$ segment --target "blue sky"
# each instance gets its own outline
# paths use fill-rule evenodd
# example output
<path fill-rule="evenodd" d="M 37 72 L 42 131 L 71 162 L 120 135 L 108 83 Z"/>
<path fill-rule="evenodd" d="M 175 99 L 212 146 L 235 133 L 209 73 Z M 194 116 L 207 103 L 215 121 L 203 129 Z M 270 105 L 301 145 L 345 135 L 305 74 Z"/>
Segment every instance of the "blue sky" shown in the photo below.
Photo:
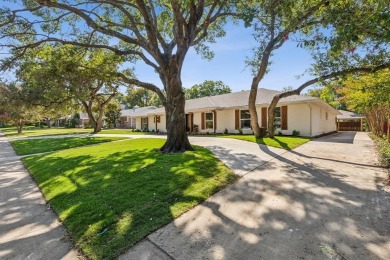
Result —
<path fill-rule="evenodd" d="M 251 55 L 251 48 L 256 45 L 250 30 L 240 26 L 228 25 L 226 28 L 227 35 L 223 38 L 218 39 L 217 43 L 209 45 L 215 54 L 214 58 L 210 61 L 204 60 L 193 49 L 188 53 L 183 67 L 182 76 L 183 86 L 188 88 L 205 80 L 221 80 L 231 88 L 235 92 L 249 89 L 252 81 L 251 69 L 245 65 L 245 58 Z M 297 75 L 303 74 L 310 66 L 312 59 L 306 50 L 297 47 L 297 43 L 289 39 L 280 49 L 276 51 L 276 55 L 271 58 L 273 62 L 268 73 L 260 84 L 261 87 L 277 90 L 281 90 L 283 87 L 290 86 L 296 87 L 310 78 L 306 75 L 297 79 Z M 136 66 L 136 73 L 140 80 L 153 83 L 160 87 L 162 86 L 159 78 L 150 67 L 139 62 Z"/>

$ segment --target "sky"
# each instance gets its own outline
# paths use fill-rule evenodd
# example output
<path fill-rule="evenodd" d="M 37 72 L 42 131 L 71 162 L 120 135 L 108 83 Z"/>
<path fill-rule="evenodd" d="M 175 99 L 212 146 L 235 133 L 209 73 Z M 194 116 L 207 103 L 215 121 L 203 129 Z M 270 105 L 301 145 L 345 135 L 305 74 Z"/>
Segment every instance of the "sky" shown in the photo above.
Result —
<path fill-rule="evenodd" d="M 245 61 L 246 57 L 251 56 L 251 49 L 257 45 L 251 33 L 251 29 L 229 23 L 225 28 L 226 36 L 222 38 L 217 39 L 217 43 L 209 44 L 215 55 L 211 61 L 205 60 L 191 48 L 185 60 L 182 72 L 182 79 L 183 87 L 188 88 L 196 84 L 201 83 L 206 80 L 221 80 L 231 88 L 233 92 L 250 89 L 252 80 L 251 69 L 245 65 Z M 297 75 L 302 75 L 310 66 L 311 58 L 307 51 L 297 47 L 297 43 L 292 41 L 290 37 L 282 47 L 276 51 L 272 58 L 273 64 L 269 66 L 270 71 L 260 83 L 259 87 L 278 90 L 288 86 L 297 87 L 308 79 L 308 76 L 304 76 L 297 80 Z M 140 61 L 135 65 L 137 77 L 142 81 L 149 82 L 154 84 L 162 88 L 162 84 L 159 78 L 152 68 Z M 5 79 L 14 80 L 12 73 L 8 72 L 7 75 L 2 75 Z M 6 52 L 6 50 L 1 50 L 0 52 Z M 0 54 L 0 58 L 5 57 Z"/>
<path fill-rule="evenodd" d="M 250 68 L 245 65 L 245 58 L 251 55 L 251 50 L 256 44 L 250 30 L 240 26 L 230 25 L 226 26 L 226 36 L 217 40 L 217 43 L 209 45 L 215 54 L 214 58 L 210 61 L 202 59 L 193 48 L 188 53 L 183 67 L 182 76 L 183 87 L 187 88 L 200 83 L 206 80 L 221 80 L 231 88 L 233 92 L 250 89 L 251 82 L 253 77 Z M 289 39 L 275 54 L 272 58 L 273 63 L 270 67 L 270 70 L 258 87 L 279 90 L 288 86 L 297 87 L 308 79 L 308 76 L 303 76 L 297 79 L 297 76 L 302 74 L 309 68 L 312 61 L 311 57 L 306 50 L 297 47 L 297 43 Z M 137 76 L 140 80 L 153 83 L 162 88 L 161 82 L 156 73 L 148 66 L 139 61 L 135 67 Z"/>

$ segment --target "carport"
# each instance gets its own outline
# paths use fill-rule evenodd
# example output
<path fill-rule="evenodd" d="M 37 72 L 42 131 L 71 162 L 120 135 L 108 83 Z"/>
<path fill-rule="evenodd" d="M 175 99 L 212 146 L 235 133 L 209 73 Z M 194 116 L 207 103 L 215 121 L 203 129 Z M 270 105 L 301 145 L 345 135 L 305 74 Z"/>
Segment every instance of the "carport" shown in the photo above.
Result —
<path fill-rule="evenodd" d="M 341 114 L 342 115 L 337 115 L 337 131 L 363 131 L 363 119 L 366 117 L 363 115 L 357 114 L 353 112 L 349 111 L 342 110 L 338 110 Z"/>

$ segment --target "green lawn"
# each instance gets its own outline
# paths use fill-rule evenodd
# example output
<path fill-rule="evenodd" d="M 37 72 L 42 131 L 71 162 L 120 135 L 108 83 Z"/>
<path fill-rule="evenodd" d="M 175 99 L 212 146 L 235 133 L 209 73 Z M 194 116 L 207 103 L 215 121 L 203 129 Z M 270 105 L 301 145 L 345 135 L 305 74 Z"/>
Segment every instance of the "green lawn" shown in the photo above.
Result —
<path fill-rule="evenodd" d="M 4 133 L 7 137 L 14 137 L 18 136 L 29 137 L 35 136 L 54 135 L 80 134 L 84 134 L 91 133 L 94 129 L 72 128 L 55 127 L 49 128 L 43 128 L 27 126 L 23 130 L 22 134 L 18 135 L 16 127 L 0 128 Z M 144 135 L 153 134 L 150 132 L 134 132 L 130 129 L 103 129 L 99 134 L 117 134 L 140 135 Z"/>
<path fill-rule="evenodd" d="M 24 155 L 40 153 L 45 152 L 54 151 L 82 146 L 114 141 L 124 139 L 117 137 L 85 137 L 75 138 L 56 138 L 36 139 L 18 140 L 10 141 L 15 151 L 19 155 Z"/>
<path fill-rule="evenodd" d="M 73 150 L 66 150 L 44 155 L 31 156 L 22 159 L 39 185 L 45 197 L 57 213 L 67 228 L 75 243 L 90 259 L 111 259 L 117 256 L 148 234 L 169 222 L 235 180 L 236 176 L 221 162 L 214 157 L 211 152 L 204 148 L 196 147 L 196 151 L 165 155 L 156 150 L 163 145 L 164 140 L 143 138 L 103 144 L 92 147 L 85 147 Z"/>
<path fill-rule="evenodd" d="M 56 127 L 48 128 L 43 128 L 26 126 L 23 130 L 21 134 L 18 134 L 17 131 L 16 127 L 14 127 L 0 128 L 1 131 L 8 137 L 14 137 L 18 136 L 29 137 L 35 136 L 54 135 L 78 134 L 84 134 L 93 132 L 92 131 L 92 129 L 74 128 L 65 128 L 61 127 L 57 128 Z"/>
<path fill-rule="evenodd" d="M 260 144 L 290 150 L 288 149 L 293 149 L 301 145 L 310 141 L 311 139 L 307 137 L 303 137 L 281 136 L 276 136 L 272 139 L 268 137 L 262 138 L 256 138 L 255 136 L 251 135 L 223 135 L 217 137 L 226 138 L 231 138 L 236 139 L 253 142 Z"/>
<path fill-rule="evenodd" d="M 104 134 L 120 134 L 137 135 L 149 135 L 154 133 L 148 132 L 133 132 L 132 129 L 104 129 L 99 133 Z"/>

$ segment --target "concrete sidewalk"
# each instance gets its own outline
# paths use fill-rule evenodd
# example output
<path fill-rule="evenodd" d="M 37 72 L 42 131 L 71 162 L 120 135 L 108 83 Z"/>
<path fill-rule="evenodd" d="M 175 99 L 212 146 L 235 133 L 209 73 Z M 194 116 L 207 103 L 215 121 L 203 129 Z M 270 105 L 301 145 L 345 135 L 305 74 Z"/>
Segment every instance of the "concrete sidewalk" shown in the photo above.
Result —
<path fill-rule="evenodd" d="M 265 146 L 257 146 L 255 151 L 253 144 L 243 142 L 240 148 L 231 140 L 229 146 L 225 143 L 214 144 L 216 150 L 221 150 L 219 157 L 234 166 L 236 171 L 247 172 L 237 183 L 221 191 L 164 227 L 151 234 L 119 258 L 122 259 L 294 259 L 390 259 L 390 195 L 382 184 L 386 177 L 385 169 L 378 167 L 372 140 L 364 133 L 339 133 L 334 135 L 314 140 L 292 151 L 279 153 Z M 257 162 L 266 161 L 248 173 L 245 162 L 249 158 L 253 167 Z M 235 151 L 246 148 L 248 154 Z M 190 140 L 194 144 L 200 144 L 201 140 Z M 261 159 L 273 157 L 270 161 Z M 212 146 L 210 138 L 207 143 Z"/>
<path fill-rule="evenodd" d="M 78 253 L 72 249 L 72 244 L 69 240 L 66 230 L 58 220 L 56 215 L 48 206 L 45 202 L 40 191 L 35 182 L 31 177 L 7 140 L 0 131 L 0 259 L 79 259 Z"/>

